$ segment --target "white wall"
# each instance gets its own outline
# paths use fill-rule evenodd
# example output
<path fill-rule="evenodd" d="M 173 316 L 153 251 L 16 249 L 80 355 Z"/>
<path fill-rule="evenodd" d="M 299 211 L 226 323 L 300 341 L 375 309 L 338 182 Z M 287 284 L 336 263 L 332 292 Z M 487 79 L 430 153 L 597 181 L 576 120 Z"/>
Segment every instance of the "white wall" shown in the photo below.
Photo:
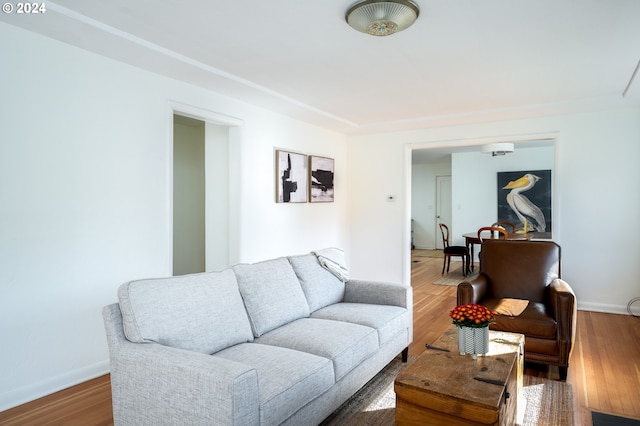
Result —
<path fill-rule="evenodd" d="M 205 123 L 205 160 L 206 178 L 205 195 L 206 227 L 205 231 L 206 239 L 206 247 L 205 254 L 207 271 L 220 270 L 231 264 L 230 257 L 230 242 L 231 234 L 229 229 L 230 219 L 230 194 L 232 190 L 230 182 L 230 127 L 218 125 L 211 123 Z"/>
<path fill-rule="evenodd" d="M 353 278 L 410 283 L 402 274 L 410 260 L 410 208 L 407 203 L 408 197 L 406 193 L 410 176 L 409 166 L 411 159 L 410 152 L 405 152 L 402 142 L 398 143 L 394 136 L 364 137 L 353 138 L 349 143 L 350 166 L 349 170 L 350 196 L 349 220 L 350 226 L 350 273 Z M 388 197 L 394 197 L 391 202 Z"/>
<path fill-rule="evenodd" d="M 130 279 L 171 275 L 172 266 L 171 170 L 172 166 L 171 121 L 172 101 L 236 118 L 245 124 L 232 130 L 230 187 L 240 188 L 231 195 L 232 260 L 255 261 L 280 255 L 304 253 L 323 246 L 347 246 L 347 153 L 344 136 L 314 127 L 204 90 L 125 65 L 0 22 L 0 41 L 2 61 L 0 84 L 0 334 L 0 411 L 108 371 L 108 356 L 101 314 L 102 306 L 116 301 L 117 287 Z M 285 205 L 275 203 L 274 147 L 333 157 L 336 162 L 336 203 Z"/>
<path fill-rule="evenodd" d="M 581 309 L 624 313 L 629 300 L 640 295 L 640 263 L 634 260 L 640 258 L 640 247 L 632 236 L 640 205 L 640 168 L 637 164 L 640 157 L 640 108 L 618 110 L 431 129 L 354 137 L 350 141 L 351 174 L 349 183 L 359 191 L 352 193 L 351 219 L 363 218 L 352 230 L 350 238 L 351 272 L 354 277 L 384 278 L 400 282 L 410 281 L 409 240 L 410 202 L 410 147 L 465 144 L 470 141 L 541 134 L 557 134 L 555 177 L 557 219 L 554 223 L 554 238 L 563 248 L 563 276 L 575 289 Z M 383 196 L 389 192 L 400 194 L 401 198 L 395 203 L 388 203 Z M 372 170 L 377 172 L 376 186 L 368 179 Z M 455 229 L 455 235 L 466 231 L 467 223 L 464 229 Z M 475 222 L 467 225 L 475 227 Z"/>
<path fill-rule="evenodd" d="M 242 145 L 239 155 L 242 180 L 240 184 L 241 198 L 239 240 L 242 247 L 242 255 L 238 260 L 242 262 L 252 262 L 271 257 L 295 253 L 302 253 L 329 246 L 348 247 L 347 209 L 348 205 L 347 156 L 346 138 L 327 131 L 309 131 L 309 125 L 289 121 L 285 129 L 271 117 L 265 115 L 254 119 L 252 127 L 244 126 L 242 130 L 244 140 L 252 141 L 251 145 Z M 335 203 L 276 203 L 275 180 L 275 147 L 312 155 L 319 155 L 335 159 Z"/>

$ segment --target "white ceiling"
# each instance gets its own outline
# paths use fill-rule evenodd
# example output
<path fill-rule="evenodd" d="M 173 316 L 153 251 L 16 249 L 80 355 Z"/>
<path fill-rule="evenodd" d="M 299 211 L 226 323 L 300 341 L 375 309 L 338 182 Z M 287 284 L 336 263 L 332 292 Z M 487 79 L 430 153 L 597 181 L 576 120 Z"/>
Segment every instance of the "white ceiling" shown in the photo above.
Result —
<path fill-rule="evenodd" d="M 640 0 L 416 0 L 422 10 L 417 22 L 406 31 L 387 37 L 374 37 L 354 31 L 345 22 L 344 14 L 352 0 L 271 0 L 267 1 L 235 0 L 58 0 L 46 3 L 47 12 L 39 16 L 0 14 L 1 20 L 97 53 L 348 134 L 361 134 L 608 108 L 640 105 L 640 75 L 624 93 L 640 60 Z"/>

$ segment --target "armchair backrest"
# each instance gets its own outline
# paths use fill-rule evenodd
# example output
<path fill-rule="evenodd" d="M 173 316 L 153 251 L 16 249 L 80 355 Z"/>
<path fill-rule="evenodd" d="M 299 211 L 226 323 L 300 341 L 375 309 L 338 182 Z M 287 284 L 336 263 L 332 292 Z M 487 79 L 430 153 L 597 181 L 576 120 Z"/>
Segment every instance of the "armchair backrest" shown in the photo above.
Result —
<path fill-rule="evenodd" d="M 497 298 L 512 298 L 523 299 L 538 302 L 544 302 L 546 289 L 553 279 L 561 277 L 560 263 L 561 259 L 561 250 L 559 245 L 554 242 L 546 241 L 527 241 L 487 240 L 482 243 L 482 259 L 480 272 L 488 276 L 491 295 Z"/>

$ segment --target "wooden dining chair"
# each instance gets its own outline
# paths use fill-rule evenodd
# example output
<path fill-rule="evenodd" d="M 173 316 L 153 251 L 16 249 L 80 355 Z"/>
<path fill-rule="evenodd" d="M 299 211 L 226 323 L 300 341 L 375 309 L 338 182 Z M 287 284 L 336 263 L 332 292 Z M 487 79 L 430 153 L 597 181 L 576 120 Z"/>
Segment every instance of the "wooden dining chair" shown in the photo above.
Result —
<path fill-rule="evenodd" d="M 516 230 L 516 226 L 514 223 L 507 221 L 497 221 L 490 226 L 493 227 L 501 227 L 505 229 L 510 233 L 508 234 L 514 234 Z"/>
<path fill-rule="evenodd" d="M 480 227 L 477 233 L 478 240 L 482 243 L 483 239 L 482 235 L 485 234 L 485 239 L 489 238 L 494 240 L 496 235 L 500 239 L 509 239 L 509 234 L 507 230 L 502 227 L 496 226 L 490 226 L 486 227 Z M 490 232 L 490 237 L 486 237 L 488 232 Z"/>
<path fill-rule="evenodd" d="M 449 273 L 451 257 L 462 257 L 462 272 L 463 276 L 466 276 L 470 260 L 469 250 L 464 246 L 451 246 L 449 242 L 449 228 L 444 224 L 440 223 L 439 225 L 443 241 L 443 252 L 444 254 L 442 275 L 444 275 L 446 265 L 446 272 Z"/>
<path fill-rule="evenodd" d="M 502 227 L 496 226 L 480 227 L 477 233 L 478 242 L 482 245 L 483 241 L 483 234 L 485 240 L 489 239 L 494 240 L 494 239 L 505 240 L 509 239 L 509 233 Z M 482 266 L 482 248 L 478 254 L 478 258 L 480 266 Z"/>

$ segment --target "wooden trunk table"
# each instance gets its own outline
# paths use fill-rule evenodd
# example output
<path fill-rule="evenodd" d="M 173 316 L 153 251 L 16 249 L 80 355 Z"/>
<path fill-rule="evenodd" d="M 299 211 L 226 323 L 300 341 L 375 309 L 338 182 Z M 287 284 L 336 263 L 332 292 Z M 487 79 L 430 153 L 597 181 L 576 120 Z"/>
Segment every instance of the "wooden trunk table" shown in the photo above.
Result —
<path fill-rule="evenodd" d="M 449 350 L 428 349 L 396 377 L 394 388 L 396 393 L 396 425 L 445 425 L 449 426 L 464 425 L 514 425 L 516 421 L 518 396 L 522 389 L 524 356 L 524 336 L 520 334 L 490 331 L 489 353 L 474 360 L 471 355 L 459 355 L 456 326 L 452 326 L 431 347 Z M 477 380 L 477 378 L 488 380 L 489 382 Z"/>

